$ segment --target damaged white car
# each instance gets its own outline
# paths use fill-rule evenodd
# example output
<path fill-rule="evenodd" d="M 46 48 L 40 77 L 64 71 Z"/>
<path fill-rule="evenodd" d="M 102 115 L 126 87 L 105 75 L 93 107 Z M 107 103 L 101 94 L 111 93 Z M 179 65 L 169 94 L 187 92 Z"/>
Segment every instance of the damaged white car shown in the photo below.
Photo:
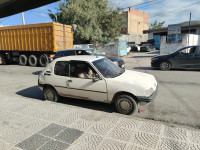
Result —
<path fill-rule="evenodd" d="M 148 103 L 152 101 L 156 94 L 157 90 L 157 83 L 153 75 L 148 74 L 129 70 L 124 70 L 120 68 L 104 57 L 94 56 L 72 56 L 68 57 L 64 57 L 56 59 L 49 64 L 43 72 L 39 75 L 38 84 L 40 88 L 44 93 L 45 100 L 55 101 L 59 100 L 60 96 L 76 98 L 95 101 L 107 103 L 114 103 L 117 112 L 124 114 L 131 114 L 136 111 L 138 103 Z"/>

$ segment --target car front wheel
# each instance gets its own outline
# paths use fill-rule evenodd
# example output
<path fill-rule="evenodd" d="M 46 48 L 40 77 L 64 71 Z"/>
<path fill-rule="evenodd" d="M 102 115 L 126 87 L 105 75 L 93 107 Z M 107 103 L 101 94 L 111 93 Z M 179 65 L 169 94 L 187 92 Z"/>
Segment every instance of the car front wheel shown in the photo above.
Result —
<path fill-rule="evenodd" d="M 128 95 L 119 95 L 115 100 L 115 108 L 118 113 L 129 115 L 133 113 L 134 113 L 137 108 L 137 104 L 135 100 L 135 99 Z"/>
<path fill-rule="evenodd" d="M 171 66 L 171 65 L 168 61 L 164 61 L 160 63 L 160 69 L 164 71 L 169 70 L 170 70 Z"/>
<path fill-rule="evenodd" d="M 55 102 L 59 101 L 59 97 L 60 98 L 56 91 L 51 87 L 48 87 L 44 89 L 44 95 L 45 99 L 51 101 L 55 101 Z"/>

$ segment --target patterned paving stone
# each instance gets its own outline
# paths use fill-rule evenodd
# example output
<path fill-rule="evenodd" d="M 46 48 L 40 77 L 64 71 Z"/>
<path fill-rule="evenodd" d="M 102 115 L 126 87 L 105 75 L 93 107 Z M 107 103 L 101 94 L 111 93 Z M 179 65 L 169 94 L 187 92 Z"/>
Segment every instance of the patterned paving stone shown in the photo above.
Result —
<path fill-rule="evenodd" d="M 24 140 L 32 135 L 32 133 L 25 131 L 21 129 L 12 128 L 8 128 L 10 129 L 4 130 L 2 138 L 4 141 L 8 142 L 13 145 L 15 145 L 20 142 Z"/>
<path fill-rule="evenodd" d="M 134 132 L 131 130 L 126 129 L 122 128 L 118 128 L 118 127 L 114 129 L 111 131 L 111 133 L 107 136 L 109 137 L 117 140 L 121 140 L 126 142 L 129 141 L 129 140 L 131 136 Z"/>
<path fill-rule="evenodd" d="M 50 124 L 51 123 L 40 120 L 35 120 L 35 121 L 25 126 L 24 125 L 24 130 L 28 130 L 27 131 L 35 133 L 39 131 Z"/>
<path fill-rule="evenodd" d="M 103 137 L 97 135 L 87 134 L 89 133 L 84 133 L 80 138 L 75 141 L 75 145 L 77 144 L 84 148 L 84 149 L 91 150 L 95 150 L 100 143 L 101 141 L 102 143 Z"/>
<path fill-rule="evenodd" d="M 11 123 L 10 126 L 18 128 L 24 128 L 24 127 L 29 125 L 30 124 L 35 122 L 35 117 L 34 119 L 32 118 L 27 117 L 23 117 Z"/>
<path fill-rule="evenodd" d="M 55 136 L 60 132 L 65 129 L 66 129 L 66 127 L 55 124 L 51 123 L 53 124 L 51 124 L 38 132 L 38 134 L 39 134 L 53 138 Z"/>
<path fill-rule="evenodd" d="M 194 145 L 190 145 L 190 150 L 200 150 L 200 143 L 199 145 L 193 144 Z"/>
<path fill-rule="evenodd" d="M 101 136 L 105 135 L 112 129 L 113 125 L 113 124 L 106 123 L 100 122 L 99 124 L 99 122 L 94 124 L 86 131 L 88 132 L 96 134 L 103 135 Z"/>
<path fill-rule="evenodd" d="M 40 116 L 40 119 L 42 119 L 53 122 L 56 122 L 61 115 L 62 114 L 60 114 L 53 112 L 49 112 L 47 113 L 42 116 Z"/>
<path fill-rule="evenodd" d="M 116 124 L 120 118 L 116 116 L 112 115 L 108 115 L 100 119 L 100 123 L 101 122 L 109 123 Z"/>
<path fill-rule="evenodd" d="M 164 129 L 164 127 L 160 124 L 158 124 L 147 122 L 143 124 L 139 130 L 143 132 L 146 132 L 155 134 L 159 135 L 160 134 L 162 129 Z"/>
<path fill-rule="evenodd" d="M 63 143 L 59 141 L 56 141 L 52 140 L 48 142 L 38 149 L 39 150 L 64 150 L 68 148 L 69 146 L 69 144 Z"/>
<path fill-rule="evenodd" d="M 70 146 L 67 150 L 88 150 L 88 148 L 82 145 L 76 144 L 74 144 Z"/>
<path fill-rule="evenodd" d="M 56 139 L 63 142 L 71 144 L 78 138 L 83 134 L 83 132 L 79 130 L 68 128 L 64 130 L 58 134 L 55 138 Z"/>
<path fill-rule="evenodd" d="M 109 139 L 104 139 L 101 145 L 102 146 L 100 146 L 96 149 L 101 150 L 125 150 L 126 145 L 127 143 L 120 142 L 115 140 Z"/>
<path fill-rule="evenodd" d="M 121 119 L 118 125 L 118 127 L 125 128 L 133 130 L 138 130 L 138 129 L 142 124 L 144 122 L 132 119 L 122 118 L 124 119 Z"/>
<path fill-rule="evenodd" d="M 78 120 L 80 118 L 76 116 L 67 115 L 63 115 L 55 122 L 62 125 L 67 126 L 69 127 L 70 125 L 71 124 Z"/>
<path fill-rule="evenodd" d="M 162 150 L 188 150 L 189 149 L 189 145 L 187 143 L 173 140 L 169 140 L 169 139 L 162 138 L 160 144 L 159 149 Z"/>
<path fill-rule="evenodd" d="M 158 144 L 159 140 L 159 136 L 154 134 L 147 133 L 141 132 L 135 132 L 132 136 L 129 141 L 130 143 L 131 144 L 136 145 L 140 145 L 144 147 L 152 148 L 153 149 L 157 149 L 159 142 Z"/>
<path fill-rule="evenodd" d="M 3 111 L 3 112 L 0 113 L 0 121 L 1 123 L 6 122 L 9 124 L 10 123 L 17 120 L 18 119 L 23 117 L 24 116 L 15 113 Z"/>
<path fill-rule="evenodd" d="M 30 116 L 34 117 L 39 118 L 45 115 L 48 111 L 42 109 L 36 108 L 34 108 L 29 106 L 19 111 L 19 113 L 24 114 L 22 115 Z"/>
<path fill-rule="evenodd" d="M 50 139 L 41 135 L 35 134 L 33 135 L 27 139 L 17 144 L 16 147 L 18 147 L 24 150 L 35 150 L 46 143 L 46 142 L 50 141 Z"/>
<path fill-rule="evenodd" d="M 192 131 L 190 133 L 191 139 L 190 137 L 190 141 L 196 144 L 199 144 L 200 146 L 200 132 Z"/>
<path fill-rule="evenodd" d="M 83 119 L 79 119 L 75 122 L 73 123 L 68 127 L 72 128 L 83 131 L 87 130 L 94 122 L 95 121 L 90 121 Z"/>
<path fill-rule="evenodd" d="M 140 146 L 134 145 L 130 145 L 125 149 L 128 150 L 151 150 L 149 148 L 145 148 Z"/>
<path fill-rule="evenodd" d="M 172 137 L 172 139 L 186 141 L 187 139 L 187 130 L 182 128 L 177 128 L 169 127 L 165 126 L 164 133 L 164 135 L 163 136 L 171 139 Z"/>
<path fill-rule="evenodd" d="M 106 113 L 97 111 L 98 112 L 94 112 L 93 111 L 89 112 L 82 116 L 81 118 L 87 120 L 92 121 L 96 121 L 96 122 L 100 120 L 106 116 Z"/>

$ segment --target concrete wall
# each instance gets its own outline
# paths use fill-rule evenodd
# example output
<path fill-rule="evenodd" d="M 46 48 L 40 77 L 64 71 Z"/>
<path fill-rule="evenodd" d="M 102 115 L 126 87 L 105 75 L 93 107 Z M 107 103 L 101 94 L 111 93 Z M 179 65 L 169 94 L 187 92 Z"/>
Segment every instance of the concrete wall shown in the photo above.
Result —
<path fill-rule="evenodd" d="M 196 45 L 200 44 L 200 35 L 189 34 L 185 34 L 187 35 L 183 36 L 182 41 L 177 43 L 170 43 L 166 42 L 166 36 L 161 36 L 160 47 L 160 52 L 161 56 L 163 54 L 168 54 L 174 51 L 175 51 L 180 48 L 186 46 Z"/>

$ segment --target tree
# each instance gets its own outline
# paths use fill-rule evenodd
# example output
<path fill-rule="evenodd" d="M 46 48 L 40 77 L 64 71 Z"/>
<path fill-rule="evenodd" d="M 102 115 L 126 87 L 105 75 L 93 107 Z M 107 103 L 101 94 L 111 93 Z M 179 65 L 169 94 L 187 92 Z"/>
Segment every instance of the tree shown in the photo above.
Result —
<path fill-rule="evenodd" d="M 77 28 L 74 35 L 74 42 L 78 44 L 86 43 L 90 43 L 98 41 L 100 42 L 114 39 L 120 35 L 121 29 L 124 23 L 123 24 L 124 16 L 123 9 L 119 8 L 115 8 L 112 6 L 108 4 L 108 0 L 65 0 L 61 2 L 60 1 L 59 7 L 56 14 L 58 19 L 58 22 L 69 25 L 76 24 Z M 49 15 L 53 21 L 55 21 L 55 17 L 51 14 L 49 14 Z"/>
<path fill-rule="evenodd" d="M 163 26 L 165 23 L 165 21 L 159 22 L 158 23 L 156 19 L 152 25 L 151 23 L 150 29 L 159 29 L 163 28 Z"/>

